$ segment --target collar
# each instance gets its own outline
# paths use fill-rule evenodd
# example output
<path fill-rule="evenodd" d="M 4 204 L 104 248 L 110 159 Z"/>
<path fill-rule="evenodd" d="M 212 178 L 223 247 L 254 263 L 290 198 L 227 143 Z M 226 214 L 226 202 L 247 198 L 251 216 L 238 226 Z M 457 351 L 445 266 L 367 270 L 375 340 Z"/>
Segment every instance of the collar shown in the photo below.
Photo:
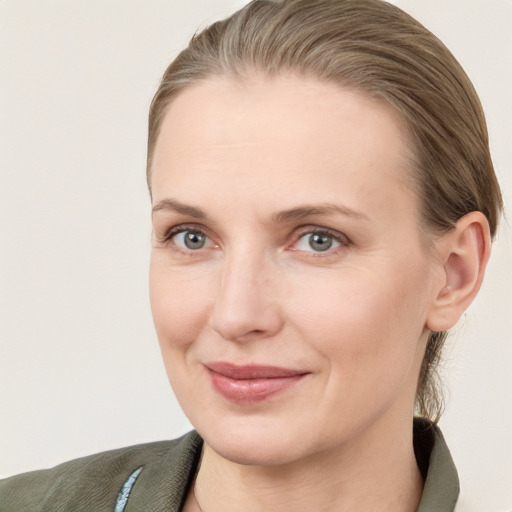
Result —
<path fill-rule="evenodd" d="M 453 512 L 459 495 L 459 481 L 457 471 L 444 438 L 439 428 L 434 424 L 422 418 L 415 418 L 413 430 L 414 434 L 414 448 L 417 461 L 425 480 L 423 492 L 417 512 Z"/>

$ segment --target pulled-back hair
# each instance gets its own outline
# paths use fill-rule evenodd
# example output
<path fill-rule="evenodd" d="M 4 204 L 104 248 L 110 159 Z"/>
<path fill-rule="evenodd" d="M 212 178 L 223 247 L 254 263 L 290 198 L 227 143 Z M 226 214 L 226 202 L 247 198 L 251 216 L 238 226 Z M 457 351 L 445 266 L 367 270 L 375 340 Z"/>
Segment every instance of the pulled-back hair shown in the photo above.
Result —
<path fill-rule="evenodd" d="M 189 44 L 167 68 L 151 105 L 149 120 L 147 178 L 150 187 L 152 159 L 162 120 L 169 104 L 183 89 L 214 76 L 229 76 L 243 80 L 249 73 L 259 72 L 272 76 L 285 72 L 338 84 L 386 101 L 400 113 L 409 129 L 413 155 L 410 172 L 420 203 L 424 229 L 433 237 L 449 231 L 461 217 L 472 211 L 481 211 L 488 219 L 492 237 L 496 231 L 502 205 L 501 195 L 490 156 L 485 118 L 477 95 L 467 75 L 449 50 L 428 30 L 402 10 L 381 0 L 254 0 L 227 19 L 215 23 L 193 37 Z M 416 398 L 416 413 L 436 421 L 440 418 L 443 404 L 436 371 L 447 332 L 431 332 L 419 377 Z"/>

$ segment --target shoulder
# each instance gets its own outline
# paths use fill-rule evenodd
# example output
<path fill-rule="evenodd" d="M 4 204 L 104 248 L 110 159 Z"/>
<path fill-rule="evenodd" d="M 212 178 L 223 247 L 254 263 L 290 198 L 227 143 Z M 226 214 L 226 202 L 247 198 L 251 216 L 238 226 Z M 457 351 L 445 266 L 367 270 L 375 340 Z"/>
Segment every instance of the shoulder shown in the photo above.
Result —
<path fill-rule="evenodd" d="M 175 476 L 174 480 L 178 486 L 187 479 L 195 464 L 203 441 L 196 432 L 191 432 L 180 438 L 170 441 L 163 441 L 122 448 L 85 457 L 64 463 L 51 469 L 35 471 L 0 480 L 0 512 L 24 512 L 69 510 L 78 511 L 113 511 L 121 490 L 131 476 L 145 473 L 157 475 Z M 137 484 L 139 494 L 144 493 L 143 487 Z"/>

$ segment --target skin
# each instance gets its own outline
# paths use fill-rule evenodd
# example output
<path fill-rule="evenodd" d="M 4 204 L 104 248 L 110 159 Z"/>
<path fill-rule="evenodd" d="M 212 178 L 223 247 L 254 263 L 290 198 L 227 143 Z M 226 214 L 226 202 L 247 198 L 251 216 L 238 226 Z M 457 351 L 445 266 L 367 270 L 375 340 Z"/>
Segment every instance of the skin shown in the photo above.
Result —
<path fill-rule="evenodd" d="M 431 321 L 450 323 L 452 318 L 439 318 L 439 295 L 447 285 L 446 263 L 453 246 L 441 238 L 436 247 L 426 243 L 420 225 L 418 200 L 406 181 L 411 156 L 406 133 L 399 115 L 388 105 L 332 84 L 291 76 L 267 77 L 255 74 L 241 82 L 221 76 L 187 88 L 169 105 L 155 149 L 152 172 L 153 240 L 150 275 L 150 292 L 154 321 L 170 382 L 188 418 L 205 440 L 201 468 L 184 510 L 199 510 L 196 497 L 204 511 L 257 510 L 379 510 L 408 511 L 417 509 L 423 485 L 413 454 L 411 425 L 417 380 Z M 204 364 L 213 361 L 268 365 L 299 369 L 308 374 L 283 392 L 256 403 L 242 404 L 227 400 L 214 389 Z M 333 244 L 328 251 L 314 251 L 308 240 L 313 230 L 321 229 Z M 193 251 L 184 244 L 182 231 L 204 233 L 206 245 Z M 296 208 L 337 205 L 341 210 L 303 211 L 299 219 Z M 277 220 L 277 212 L 295 211 Z M 190 207 L 176 209 L 168 200 Z"/>

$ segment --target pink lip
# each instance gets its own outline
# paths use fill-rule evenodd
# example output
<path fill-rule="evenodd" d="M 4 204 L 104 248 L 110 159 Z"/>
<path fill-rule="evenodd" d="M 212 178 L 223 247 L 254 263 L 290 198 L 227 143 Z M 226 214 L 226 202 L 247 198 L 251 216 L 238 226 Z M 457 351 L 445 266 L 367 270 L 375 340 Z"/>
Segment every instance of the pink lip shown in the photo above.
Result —
<path fill-rule="evenodd" d="M 205 365 L 210 376 L 214 389 L 228 400 L 241 403 L 259 402 L 286 389 L 309 373 L 303 371 L 272 366 L 252 365 L 239 366 L 224 362 L 213 362 Z"/>

